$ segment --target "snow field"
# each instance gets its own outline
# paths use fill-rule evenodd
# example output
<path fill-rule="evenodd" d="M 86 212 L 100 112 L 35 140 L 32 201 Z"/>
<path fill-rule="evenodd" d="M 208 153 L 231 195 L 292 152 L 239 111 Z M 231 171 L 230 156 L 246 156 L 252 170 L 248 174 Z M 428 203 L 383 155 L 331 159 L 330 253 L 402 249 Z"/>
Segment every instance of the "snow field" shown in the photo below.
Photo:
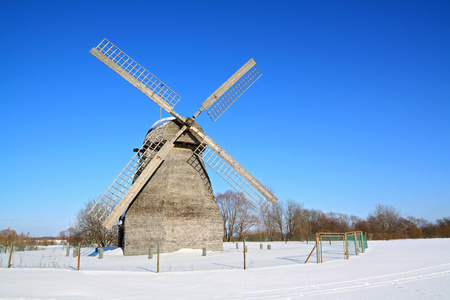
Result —
<path fill-rule="evenodd" d="M 224 243 L 224 252 L 208 251 L 206 257 L 202 255 L 202 249 L 182 249 L 173 253 L 160 253 L 160 272 L 227 269 L 244 269 L 243 242 L 235 243 Z M 314 246 L 314 243 L 298 242 L 272 242 L 262 243 L 264 249 L 260 248 L 260 242 L 247 242 L 246 268 L 255 268 L 304 263 Z M 157 272 L 157 266 L 156 252 L 153 255 L 153 259 L 148 259 L 148 255 L 132 256 L 124 256 L 120 248 L 110 247 L 112 248 L 104 248 L 104 259 L 98 259 L 99 253 L 95 252 L 95 248 L 81 248 L 80 255 L 80 270 L 105 270 L 128 271 L 144 271 Z M 77 257 L 73 257 L 73 249 L 70 249 L 70 256 L 66 256 L 66 250 L 61 246 L 42 247 L 37 251 L 21 251 L 13 252 L 11 263 L 11 268 L 46 268 L 77 269 Z M 324 248 L 324 260 L 343 259 L 344 255 L 341 244 Z M 1 253 L 0 258 L 0 267 L 7 268 L 9 253 Z M 316 263 L 316 257 L 313 253 L 308 263 Z M 239 249 L 235 249 L 238 243 Z M 269 244 L 271 249 L 267 250 Z"/>
<path fill-rule="evenodd" d="M 302 262 L 304 253 L 291 256 L 286 248 L 294 244 L 272 243 L 272 249 L 261 255 L 265 255 L 272 250 L 273 260 L 290 261 L 288 265 L 269 266 L 267 259 L 253 261 L 254 267 L 247 270 L 227 268 L 235 264 L 232 248 L 228 254 L 224 251 L 223 262 L 227 267 L 222 270 L 212 270 L 189 272 L 166 272 L 100 271 L 61 269 L 47 269 L 25 268 L 0 269 L 0 298 L 7 299 L 17 298 L 34 299 L 38 298 L 67 299 L 106 299 L 110 298 L 139 299 L 159 298 L 164 299 L 297 299 L 306 297 L 324 299 L 450 299 L 450 239 L 421 240 L 369 241 L 369 247 L 363 255 L 351 256 L 349 260 L 339 259 L 325 261 L 322 265 L 314 262 L 306 264 Z M 182 250 L 177 254 L 187 259 L 201 259 L 201 250 Z M 115 251 L 111 251 L 102 263 L 109 264 L 116 258 L 124 258 Z M 215 253 L 208 253 L 207 257 L 213 257 Z M 256 248 L 259 252 L 259 243 L 255 243 Z M 312 249 L 313 244 L 309 244 L 308 250 Z"/>

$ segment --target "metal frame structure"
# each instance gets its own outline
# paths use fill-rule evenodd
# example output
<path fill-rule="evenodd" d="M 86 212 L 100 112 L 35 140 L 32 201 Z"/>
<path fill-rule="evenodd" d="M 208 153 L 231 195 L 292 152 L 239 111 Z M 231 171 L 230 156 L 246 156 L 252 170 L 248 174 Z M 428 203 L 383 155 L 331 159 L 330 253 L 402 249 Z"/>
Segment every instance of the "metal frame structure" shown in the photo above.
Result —
<path fill-rule="evenodd" d="M 205 109 L 214 123 L 261 75 L 252 58 L 234 74 L 201 104 L 200 109 L 190 118 L 183 118 L 174 111 L 174 107 L 181 98 L 161 81 L 108 40 L 104 39 L 99 45 L 91 49 L 89 52 L 138 89 L 174 117 L 183 126 L 173 138 L 162 145 L 144 145 L 142 157 L 139 157 L 140 149 L 107 190 L 94 205 L 89 213 L 101 221 L 104 227 L 108 229 L 112 228 L 118 219 L 122 215 L 174 146 L 174 144 L 183 133 L 189 131 L 197 137 L 201 144 L 194 152 L 199 157 L 237 191 L 243 193 L 248 201 L 258 210 L 265 214 L 269 209 L 271 204 L 275 204 L 278 200 L 273 194 L 209 137 L 194 126 L 194 119 Z"/>
<path fill-rule="evenodd" d="M 355 254 L 359 256 L 359 240 L 361 243 L 360 245 L 363 253 L 365 252 L 364 235 L 362 231 L 353 231 L 349 232 L 342 233 L 332 232 L 322 232 L 316 233 L 316 243 L 315 247 L 317 256 L 317 263 L 323 263 L 323 250 L 322 243 L 327 236 L 331 245 L 331 238 L 342 238 L 344 255 L 344 259 L 349 259 L 349 250 L 348 245 L 349 237 L 354 237 L 355 246 Z"/>

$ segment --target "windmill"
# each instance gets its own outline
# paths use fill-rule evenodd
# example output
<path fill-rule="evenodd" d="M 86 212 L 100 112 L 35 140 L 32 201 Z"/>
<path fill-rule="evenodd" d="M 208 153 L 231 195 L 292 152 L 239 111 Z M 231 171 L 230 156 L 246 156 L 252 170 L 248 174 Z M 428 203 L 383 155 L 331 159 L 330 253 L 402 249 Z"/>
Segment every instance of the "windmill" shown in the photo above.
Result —
<path fill-rule="evenodd" d="M 172 117 L 157 121 L 148 132 L 140 149 L 135 149 L 136 154 L 106 191 L 93 206 L 89 213 L 101 222 L 106 229 L 110 229 L 122 218 L 118 241 L 124 249 L 124 255 L 134 255 L 147 253 L 149 245 L 161 242 L 161 252 L 169 252 L 184 248 L 201 248 L 206 247 L 212 250 L 222 250 L 223 221 L 213 194 L 208 175 L 205 169 L 205 163 L 237 191 L 243 194 L 247 200 L 260 212 L 266 213 L 278 199 L 206 134 L 194 120 L 201 112 L 206 111 L 214 123 L 237 98 L 261 76 L 252 58 L 245 64 L 202 103 L 200 109 L 190 118 L 182 117 L 174 111 L 174 107 L 181 98 L 170 88 L 105 38 L 98 46 L 91 49 L 90 53 L 117 73 L 169 113 Z"/>

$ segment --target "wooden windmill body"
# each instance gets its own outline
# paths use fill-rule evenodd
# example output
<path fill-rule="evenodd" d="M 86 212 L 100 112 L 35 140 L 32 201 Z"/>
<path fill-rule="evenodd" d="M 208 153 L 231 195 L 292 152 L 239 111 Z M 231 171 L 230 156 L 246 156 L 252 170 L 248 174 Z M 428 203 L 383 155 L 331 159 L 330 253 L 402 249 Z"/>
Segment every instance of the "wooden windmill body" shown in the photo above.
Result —
<path fill-rule="evenodd" d="M 183 134 L 175 143 L 174 147 L 129 207 L 122 219 L 121 243 L 125 255 L 147 254 L 149 246 L 159 243 L 161 252 L 172 252 L 182 248 L 207 249 L 215 251 L 221 251 L 223 238 L 223 221 L 215 199 L 209 178 L 204 163 L 193 151 L 201 144 L 193 135 Z M 157 127 L 152 128 L 145 137 L 144 144 L 170 140 L 182 125 L 175 120 L 168 120 L 168 122 Z"/>
<path fill-rule="evenodd" d="M 199 110 L 190 118 L 183 118 L 173 110 L 180 97 L 157 78 L 105 38 L 98 46 L 91 49 L 90 53 L 100 60 L 172 115 L 173 118 L 157 122 L 148 133 L 142 146 L 116 179 L 95 204 L 89 213 L 102 222 L 105 228 L 110 229 L 121 219 L 119 244 L 123 247 L 125 255 L 136 255 L 148 253 L 149 246 L 160 244 L 161 252 L 171 252 L 183 248 L 206 248 L 210 250 L 222 250 L 223 220 L 215 200 L 205 165 L 207 165 L 239 192 L 258 210 L 265 213 L 278 199 L 207 135 L 194 120 L 202 111 L 206 111 L 214 121 L 250 86 L 261 76 L 252 58 L 203 102 Z"/>

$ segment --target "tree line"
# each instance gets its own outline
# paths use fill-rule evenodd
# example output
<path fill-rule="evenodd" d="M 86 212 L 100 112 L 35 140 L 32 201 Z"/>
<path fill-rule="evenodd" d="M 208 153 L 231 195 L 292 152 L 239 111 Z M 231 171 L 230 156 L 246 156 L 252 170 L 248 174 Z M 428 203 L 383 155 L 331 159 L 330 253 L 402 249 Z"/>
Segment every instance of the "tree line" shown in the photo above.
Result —
<path fill-rule="evenodd" d="M 411 216 L 405 218 L 401 216 L 400 211 L 390 205 L 378 204 L 372 212 L 364 219 L 356 216 L 331 212 L 326 213 L 316 209 L 306 209 L 304 205 L 293 200 L 280 201 L 271 207 L 268 213 L 264 214 L 257 212 L 242 193 L 229 190 L 224 193 L 219 193 L 215 196 L 223 221 L 223 241 L 242 240 L 242 239 L 263 241 L 270 240 L 296 240 L 303 241 L 314 240 L 316 232 L 337 232 L 364 231 L 369 239 L 384 240 L 414 238 L 450 238 L 450 216 L 439 219 L 432 223 L 424 219 Z M 67 241 L 72 244 L 79 243 L 86 245 L 97 245 L 103 247 L 116 246 L 118 242 L 118 226 L 114 226 L 111 230 L 106 230 L 99 221 L 88 213 L 96 201 L 90 199 L 78 212 L 74 222 L 70 228 L 60 232 L 58 238 Z M 18 234 L 12 229 L 0 230 L 0 245 L 4 245 L 14 242 L 24 244 L 30 243 L 32 239 L 29 234 Z"/>
<path fill-rule="evenodd" d="M 232 239 L 267 240 L 299 240 L 303 241 L 315 239 L 316 232 L 338 232 L 361 231 L 367 233 L 369 239 L 380 239 L 384 240 L 413 238 L 450 238 L 450 217 L 439 219 L 434 224 L 424 219 L 411 216 L 405 218 L 400 215 L 400 211 L 389 205 L 378 204 L 366 219 L 345 214 L 331 212 L 325 213 L 320 210 L 312 209 L 306 209 L 304 205 L 293 200 L 280 201 L 270 209 L 268 214 L 257 213 L 242 194 L 234 191 L 229 190 L 224 193 L 217 193 L 216 199 L 223 218 L 224 241 L 231 241 Z"/>

